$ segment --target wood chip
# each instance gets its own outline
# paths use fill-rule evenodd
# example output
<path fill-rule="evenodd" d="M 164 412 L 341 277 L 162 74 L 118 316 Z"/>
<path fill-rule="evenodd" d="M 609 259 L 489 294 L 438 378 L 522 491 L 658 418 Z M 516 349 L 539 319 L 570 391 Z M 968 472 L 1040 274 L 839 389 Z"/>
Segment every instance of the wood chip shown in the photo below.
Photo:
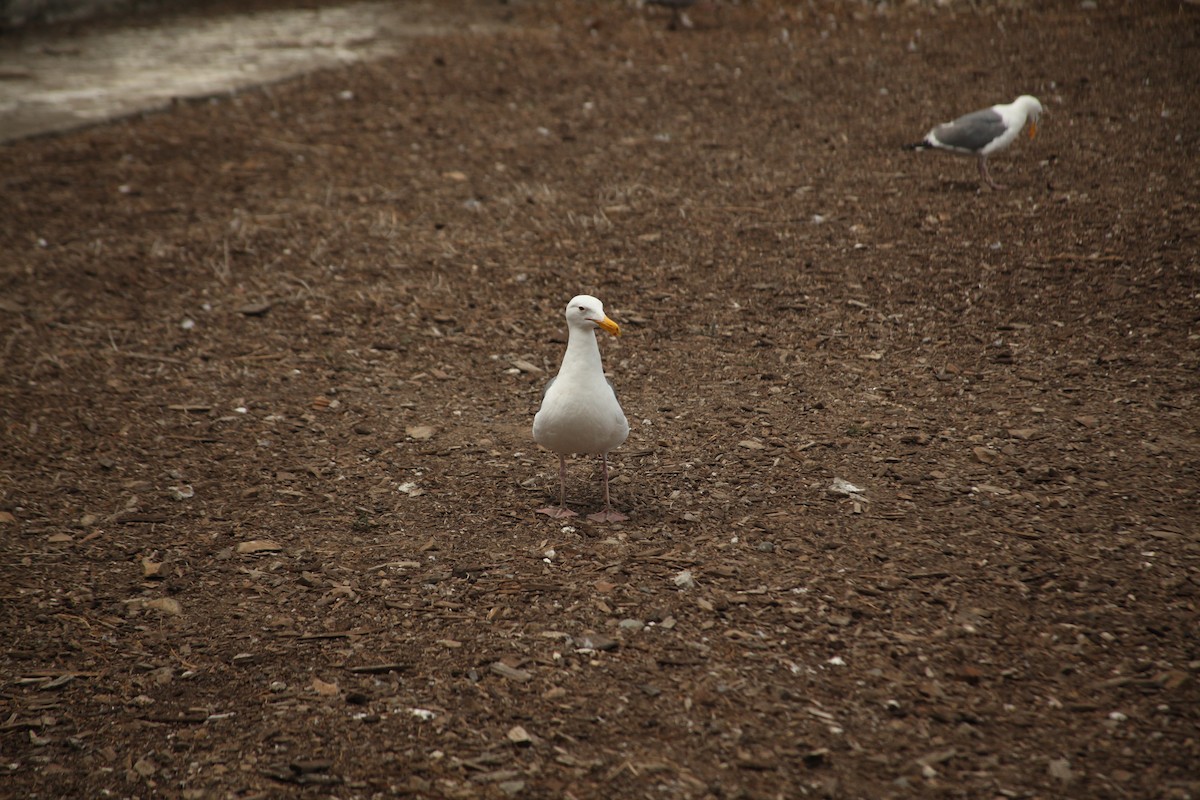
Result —
<path fill-rule="evenodd" d="M 349 667 L 348 671 L 355 674 L 384 674 L 394 672 L 404 672 L 410 669 L 411 665 L 402 663 L 380 663 L 382 664 L 366 665 Z"/>
<path fill-rule="evenodd" d="M 580 635 L 576 640 L 576 644 L 578 648 L 583 650 L 606 651 L 612 650 L 617 648 L 619 644 L 615 639 L 601 634 L 593 634 Z"/>
<path fill-rule="evenodd" d="M 539 374 L 544 372 L 544 370 L 531 362 L 521 359 L 517 359 L 510 361 L 511 365 L 522 372 L 534 374 Z"/>
<path fill-rule="evenodd" d="M 269 540 L 252 540 L 237 544 L 236 551 L 240 554 L 251 554 L 267 552 L 277 552 L 283 550 L 283 546 L 276 542 Z"/>
<path fill-rule="evenodd" d="M 169 616 L 177 616 L 182 614 L 182 608 L 180 603 L 176 600 L 172 598 L 156 598 L 145 603 L 145 608 L 158 611 Z"/>
<path fill-rule="evenodd" d="M 512 667 L 502 662 L 498 662 L 491 663 L 490 668 L 492 672 L 503 677 L 516 682 L 526 682 L 532 679 L 534 676 L 530 672 Z"/>
<path fill-rule="evenodd" d="M 988 448 L 980 446 L 972 449 L 974 457 L 977 461 L 983 464 L 992 464 L 996 462 L 999 457 L 998 453 Z"/>
<path fill-rule="evenodd" d="M 64 673 L 56 677 L 39 687 L 40 691 L 52 690 L 64 686 L 74 680 L 77 674 L 71 673 Z"/>
<path fill-rule="evenodd" d="M 1163 689 L 1172 691 L 1178 689 L 1192 682 L 1191 674 L 1182 670 L 1170 670 L 1155 678 L 1161 685 Z"/>
<path fill-rule="evenodd" d="M 263 302 L 245 304 L 237 309 L 240 314 L 247 316 L 260 317 L 266 314 L 272 307 L 272 302 L 268 301 L 261 301 Z"/>

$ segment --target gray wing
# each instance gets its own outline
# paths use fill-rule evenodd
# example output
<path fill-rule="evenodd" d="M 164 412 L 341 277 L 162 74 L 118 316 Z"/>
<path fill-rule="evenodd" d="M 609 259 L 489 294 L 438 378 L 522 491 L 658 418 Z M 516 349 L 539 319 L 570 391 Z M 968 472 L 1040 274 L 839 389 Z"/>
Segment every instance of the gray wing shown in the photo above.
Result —
<path fill-rule="evenodd" d="M 984 109 L 963 116 L 952 122 L 942 124 L 934 128 L 930 135 L 938 144 L 950 148 L 973 152 L 978 152 L 1005 133 L 1006 127 L 1002 115 L 991 109 Z"/>

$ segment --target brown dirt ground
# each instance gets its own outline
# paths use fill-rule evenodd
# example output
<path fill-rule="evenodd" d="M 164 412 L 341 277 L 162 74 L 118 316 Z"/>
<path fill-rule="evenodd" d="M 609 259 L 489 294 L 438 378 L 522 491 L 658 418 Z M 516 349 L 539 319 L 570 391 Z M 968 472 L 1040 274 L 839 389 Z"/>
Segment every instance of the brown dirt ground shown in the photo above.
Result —
<path fill-rule="evenodd" d="M 566 1 L 500 8 L 512 24 L 504 33 L 421 40 L 404 56 L 0 150 L 0 344 L 2 348 L 0 794 L 20 798 L 177 797 L 1200 798 L 1200 435 L 1200 287 L 1197 152 L 1200 148 L 1200 7 L 1165 2 L 878 8 L 846 3 L 719 5 L 693 10 L 694 30 L 667 31 L 668 11 Z M 555 462 L 528 435 L 542 384 L 562 354 L 564 302 L 583 290 L 600 296 L 627 334 L 601 344 L 634 431 L 616 455 L 615 501 L 629 523 L 563 525 L 532 513 L 555 496 Z M 1006 192 L 979 191 L 972 161 L 899 150 L 933 123 L 1024 91 L 1039 95 L 1050 110 L 1041 134 L 993 160 Z M 582 511 L 600 503 L 596 463 L 573 461 L 568 490 Z M 865 489 L 859 500 L 827 491 L 836 477 Z"/>

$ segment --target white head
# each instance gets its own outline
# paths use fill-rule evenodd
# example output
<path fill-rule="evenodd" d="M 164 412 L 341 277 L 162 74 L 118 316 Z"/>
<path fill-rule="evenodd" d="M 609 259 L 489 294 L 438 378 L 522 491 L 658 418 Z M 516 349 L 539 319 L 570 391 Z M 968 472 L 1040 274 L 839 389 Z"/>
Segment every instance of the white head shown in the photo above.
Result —
<path fill-rule="evenodd" d="M 1013 104 L 1022 109 L 1025 113 L 1030 121 L 1029 135 L 1030 139 L 1035 138 L 1037 131 L 1037 124 L 1044 110 L 1043 106 L 1037 98 L 1030 95 L 1021 95 Z"/>
<path fill-rule="evenodd" d="M 569 303 L 566 309 L 565 314 L 569 327 L 592 331 L 598 327 L 615 336 L 620 336 L 619 326 L 606 316 L 601 301 L 594 297 L 587 295 L 580 295 L 573 298 Z"/>
<path fill-rule="evenodd" d="M 1022 106 L 1028 115 L 1035 120 L 1039 119 L 1044 110 L 1043 106 L 1037 98 L 1030 95 L 1023 95 L 1018 97 L 1014 104 L 1018 104 Z"/>

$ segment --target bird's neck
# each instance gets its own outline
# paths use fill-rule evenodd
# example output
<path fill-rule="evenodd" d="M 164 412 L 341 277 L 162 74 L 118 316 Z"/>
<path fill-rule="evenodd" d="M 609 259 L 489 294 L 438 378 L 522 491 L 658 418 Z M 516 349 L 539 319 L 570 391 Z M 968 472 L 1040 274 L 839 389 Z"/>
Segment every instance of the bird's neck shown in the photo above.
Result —
<path fill-rule="evenodd" d="M 573 372 L 584 373 L 598 371 L 602 372 L 602 364 L 594 330 L 586 330 L 572 327 L 569 331 L 568 343 L 560 369 L 560 374 Z"/>

